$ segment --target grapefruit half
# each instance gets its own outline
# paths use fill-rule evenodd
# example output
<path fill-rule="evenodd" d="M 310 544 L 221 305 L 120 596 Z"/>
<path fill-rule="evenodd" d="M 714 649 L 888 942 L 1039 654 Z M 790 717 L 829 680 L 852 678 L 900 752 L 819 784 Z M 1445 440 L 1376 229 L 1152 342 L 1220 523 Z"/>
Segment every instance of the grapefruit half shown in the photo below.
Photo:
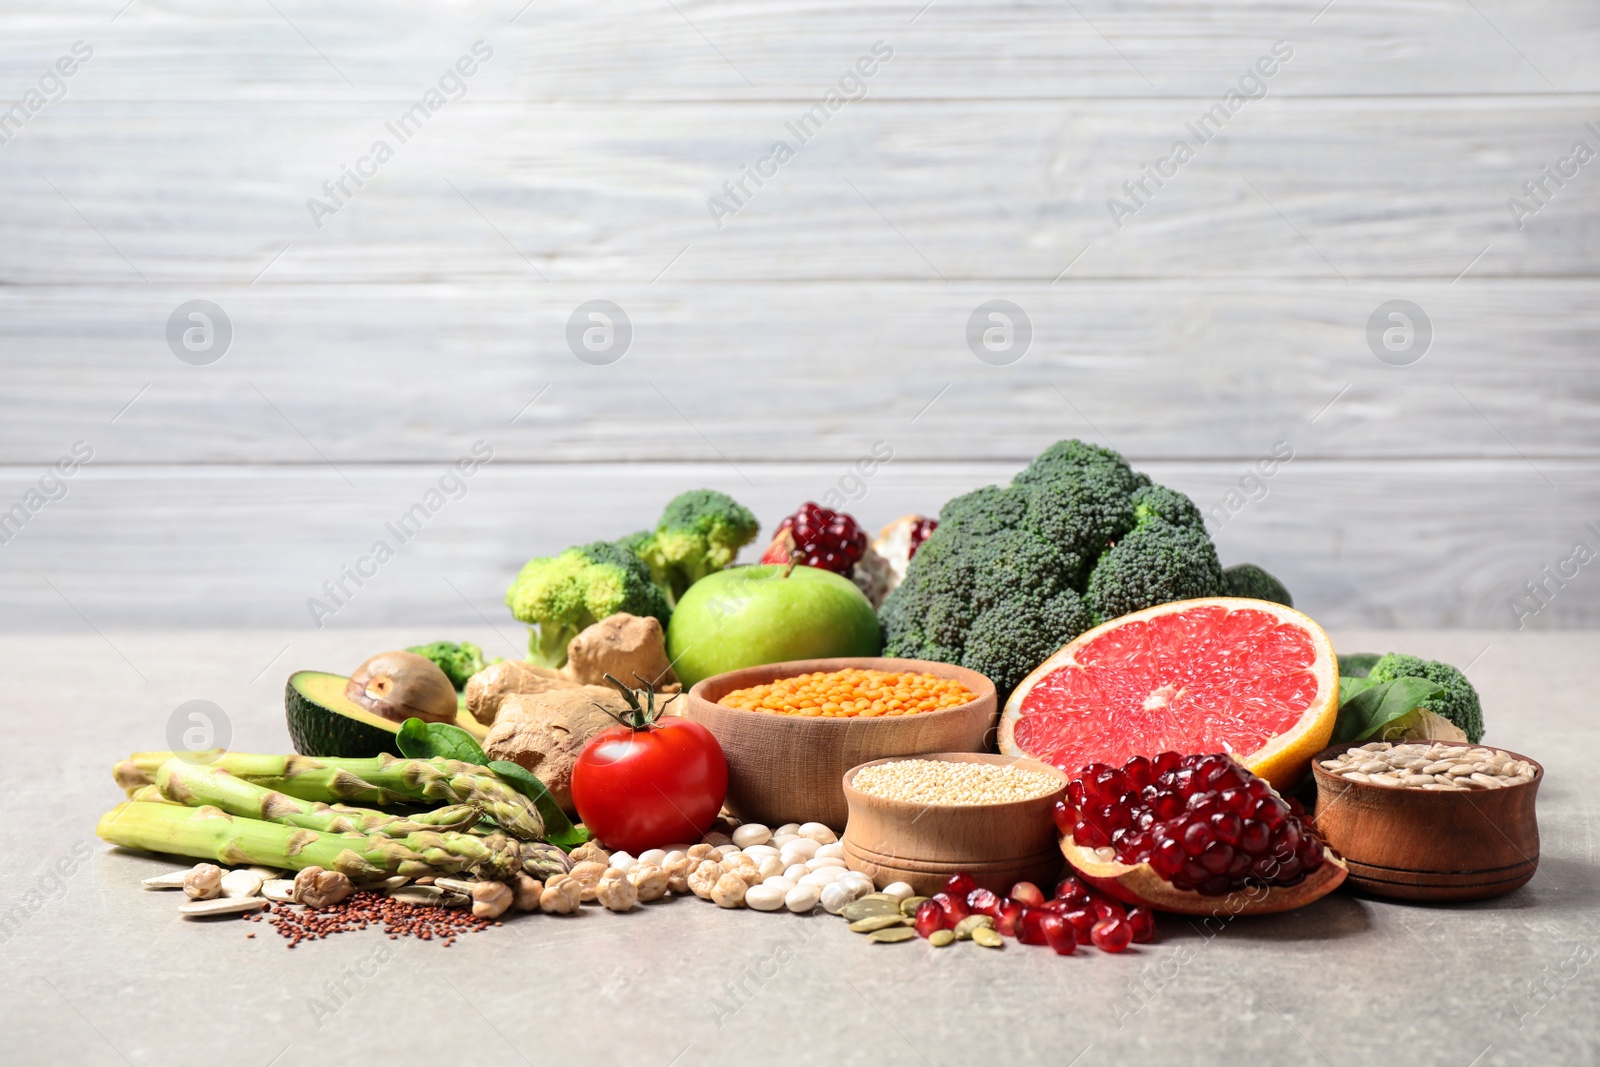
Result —
<path fill-rule="evenodd" d="M 1163 604 L 1115 619 L 1083 633 L 1035 669 L 1010 696 L 1000 720 L 998 742 L 1001 753 L 1033 757 L 1073 774 L 1093 761 L 1119 766 L 1135 755 L 1153 757 L 1164 750 L 1186 753 L 1227 752 L 1281 792 L 1299 782 L 1314 755 L 1329 743 L 1338 709 L 1338 666 L 1330 639 L 1312 619 L 1291 608 L 1265 601 L 1236 598 L 1207 598 Z"/>

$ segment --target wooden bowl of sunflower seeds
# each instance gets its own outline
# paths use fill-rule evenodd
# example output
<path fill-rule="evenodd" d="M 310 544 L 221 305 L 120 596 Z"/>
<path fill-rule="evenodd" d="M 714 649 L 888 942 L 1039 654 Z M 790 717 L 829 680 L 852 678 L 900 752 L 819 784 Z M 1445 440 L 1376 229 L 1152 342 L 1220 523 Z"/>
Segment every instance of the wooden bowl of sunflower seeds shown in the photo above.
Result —
<path fill-rule="evenodd" d="M 1350 884 L 1375 895 L 1419 901 L 1473 900 L 1499 896 L 1523 885 L 1534 875 L 1540 855 L 1535 803 L 1544 768 L 1534 760 L 1507 750 L 1463 742 L 1378 742 L 1338 744 L 1320 753 L 1312 762 L 1318 795 L 1315 817 L 1317 832 L 1348 862 Z"/>

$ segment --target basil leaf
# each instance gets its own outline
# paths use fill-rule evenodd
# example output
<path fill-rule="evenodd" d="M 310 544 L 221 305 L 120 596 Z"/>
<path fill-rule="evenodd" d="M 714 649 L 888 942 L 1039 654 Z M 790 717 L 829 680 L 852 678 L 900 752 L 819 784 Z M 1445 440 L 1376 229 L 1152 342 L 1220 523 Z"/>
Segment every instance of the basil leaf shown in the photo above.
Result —
<path fill-rule="evenodd" d="M 402 724 L 397 736 L 397 743 L 402 755 L 408 758 L 446 758 L 483 766 L 488 764 L 488 758 L 475 738 L 465 730 L 452 724 L 426 721 L 418 718 L 409 718 Z"/>
<path fill-rule="evenodd" d="M 545 839 L 550 843 L 569 851 L 587 842 L 591 836 L 586 829 L 574 826 L 566 814 L 555 801 L 542 781 L 520 765 L 507 761 L 494 761 L 487 764 L 488 768 L 534 802 L 545 824 Z"/>
<path fill-rule="evenodd" d="M 1391 722 L 1409 713 L 1424 701 L 1444 691 L 1442 686 L 1421 678 L 1404 677 L 1385 683 L 1366 686 L 1346 700 L 1341 700 L 1332 742 L 1364 741 L 1377 734 Z"/>

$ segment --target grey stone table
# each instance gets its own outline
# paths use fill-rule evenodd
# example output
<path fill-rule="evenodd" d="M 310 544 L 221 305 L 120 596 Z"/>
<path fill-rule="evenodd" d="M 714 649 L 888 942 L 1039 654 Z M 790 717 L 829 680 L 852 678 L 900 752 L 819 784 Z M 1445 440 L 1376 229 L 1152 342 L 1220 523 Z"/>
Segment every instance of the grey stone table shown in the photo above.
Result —
<path fill-rule="evenodd" d="M 120 633 L 0 638 L 7 733 L 0 880 L 0 1028 L 5 1063 L 211 1065 L 439 1063 L 679 1065 L 801 1063 L 882 1065 L 1212 1063 L 1346 1065 L 1385 1062 L 1453 1067 L 1600 1062 L 1594 784 L 1600 741 L 1592 691 L 1600 634 L 1335 633 L 1345 651 L 1399 648 L 1468 665 L 1487 707 L 1488 740 L 1539 758 L 1548 770 L 1540 798 L 1542 865 L 1530 885 L 1495 902 L 1416 907 L 1338 893 L 1300 912 L 1204 930 L 1164 917 L 1158 942 L 1116 958 L 1091 951 L 1061 959 L 1043 949 L 869 945 L 833 917 L 722 911 L 696 899 L 670 901 L 624 916 L 589 911 L 570 919 L 529 916 L 456 943 L 390 942 L 373 930 L 289 949 L 262 924 L 179 922 L 173 895 L 140 891 L 137 879 L 175 864 L 107 848 L 92 833 L 97 816 L 120 798 L 108 769 L 130 750 L 164 747 L 173 710 L 190 699 L 212 700 L 227 713 L 235 749 L 285 751 L 280 687 L 291 668 L 350 669 L 372 651 L 442 637 L 471 638 L 506 656 L 517 633 L 328 632 Z"/>

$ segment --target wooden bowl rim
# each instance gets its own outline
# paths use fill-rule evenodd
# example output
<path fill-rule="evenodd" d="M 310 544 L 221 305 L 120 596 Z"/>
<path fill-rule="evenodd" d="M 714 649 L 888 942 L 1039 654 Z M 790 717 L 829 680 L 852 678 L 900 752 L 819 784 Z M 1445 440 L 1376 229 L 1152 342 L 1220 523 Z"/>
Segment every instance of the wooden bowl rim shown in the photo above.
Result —
<path fill-rule="evenodd" d="M 1536 771 L 1532 778 L 1503 786 L 1498 789 L 1477 789 L 1457 791 L 1424 789 L 1407 787 L 1383 787 L 1337 777 L 1322 767 L 1321 762 L 1370 741 L 1352 741 L 1331 745 L 1313 757 L 1311 763 L 1314 779 L 1319 785 L 1326 783 L 1331 786 L 1337 784 L 1379 794 L 1394 796 L 1421 796 L 1442 798 L 1441 803 L 1460 803 L 1464 797 L 1484 796 L 1496 793 L 1510 794 L 1538 784 L 1543 779 L 1544 769 L 1539 761 L 1509 749 L 1481 742 L 1467 745 L 1474 748 L 1488 748 L 1532 765 Z"/>
<path fill-rule="evenodd" d="M 754 722 L 814 724 L 824 729 L 842 728 L 845 724 L 856 724 L 857 729 L 889 729 L 900 723 L 930 721 L 970 713 L 987 699 L 997 700 L 998 695 L 994 682 L 980 672 L 958 665 L 925 660 L 884 657 L 835 657 L 819 659 L 786 661 L 740 668 L 703 679 L 688 690 L 685 711 L 705 706 L 719 713 L 747 716 Z M 913 671 L 938 674 L 940 670 L 961 672 L 956 679 L 967 685 L 970 677 L 982 683 L 973 700 L 947 708 L 910 715 L 888 716 L 806 716 L 761 712 L 724 705 L 705 696 L 705 690 L 722 681 L 747 673 L 754 677 L 775 669 L 780 671 L 765 682 L 752 680 L 729 688 L 744 688 L 806 673 L 827 672 L 850 669 Z"/>
<path fill-rule="evenodd" d="M 930 813 L 983 812 L 1002 813 L 1027 806 L 1050 802 L 1064 792 L 1071 779 L 1057 767 L 1029 757 L 989 753 L 939 752 L 885 757 L 865 762 L 849 769 L 843 776 L 842 782 L 847 801 L 861 800 L 865 805 L 899 813 L 920 812 Z M 852 783 L 856 772 L 868 767 L 908 760 L 1002 764 L 1027 764 L 1029 769 L 1045 770 L 1055 775 L 1060 783 L 1056 790 L 1031 798 L 983 804 L 956 804 L 922 803 L 884 798 L 855 789 Z"/>

